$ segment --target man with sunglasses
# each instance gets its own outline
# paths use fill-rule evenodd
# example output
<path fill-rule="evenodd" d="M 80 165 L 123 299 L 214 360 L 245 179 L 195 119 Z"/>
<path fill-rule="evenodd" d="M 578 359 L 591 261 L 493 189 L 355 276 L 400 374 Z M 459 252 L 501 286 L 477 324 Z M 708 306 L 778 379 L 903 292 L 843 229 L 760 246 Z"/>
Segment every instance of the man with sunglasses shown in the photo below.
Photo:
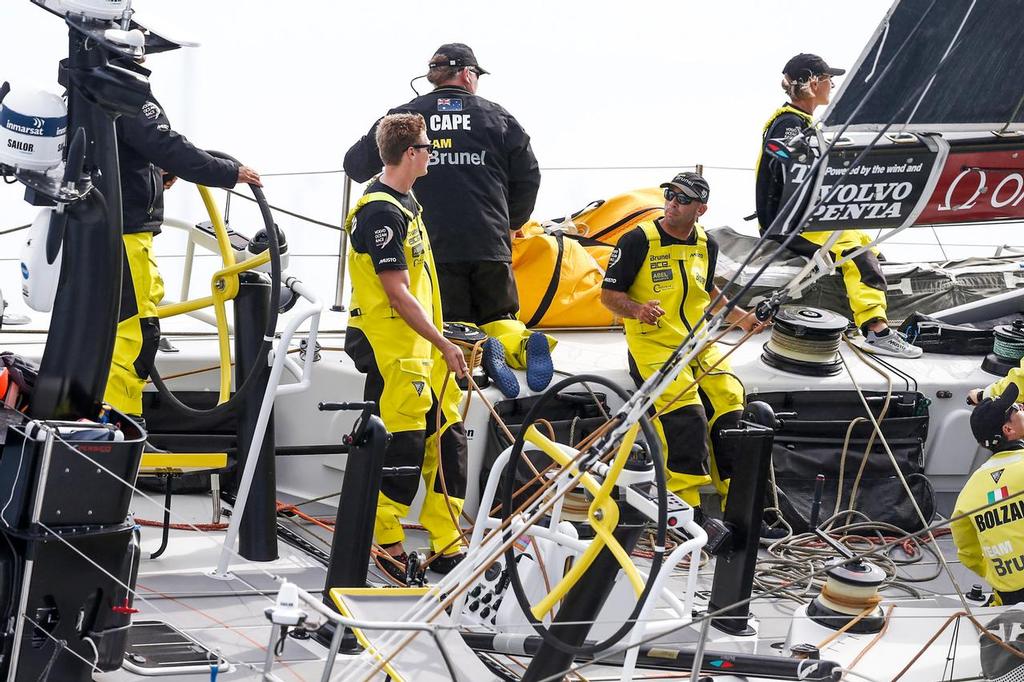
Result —
<path fill-rule="evenodd" d="M 629 371 L 638 387 L 665 362 L 692 329 L 700 325 L 712 301 L 721 293 L 713 283 L 719 247 L 696 221 L 707 209 L 709 185 L 700 174 L 684 171 L 660 186 L 665 189 L 665 217 L 642 223 L 621 237 L 611 255 L 602 287 L 601 303 L 623 319 L 627 341 Z M 653 420 L 664 453 L 670 489 L 695 508 L 700 504 L 699 487 L 713 482 L 725 502 L 731 476 L 740 455 L 733 441 L 718 437 L 722 430 L 738 426 L 745 396 L 741 382 L 732 374 L 717 345 L 711 344 L 689 364 L 655 402 L 655 409 L 663 414 Z M 757 327 L 756 318 L 735 307 L 726 320 L 747 332 Z M 712 462 L 709 470 L 707 441 L 710 422 Z M 724 296 L 711 313 L 728 303 Z M 699 376 L 697 385 L 689 386 Z"/>
<path fill-rule="evenodd" d="M 1019 392 L 1017 385 L 1011 382 L 997 399 L 986 398 L 974 408 L 970 420 L 972 432 L 979 444 L 993 452 L 992 456 L 971 475 L 957 499 L 951 522 L 952 535 L 962 564 L 983 578 L 995 591 L 993 603 L 1006 605 L 1024 602 L 1024 494 L 1024 435 L 1024 412 L 1018 400 Z"/>
<path fill-rule="evenodd" d="M 459 411 L 462 395 L 449 371 L 460 377 L 468 372 L 463 351 L 443 336 L 439 294 L 433 275 L 432 247 L 423 224 L 422 211 L 411 191 L 414 183 L 427 174 L 431 146 L 420 114 L 397 114 L 384 117 L 376 128 L 376 137 L 385 166 L 382 175 L 372 182 L 346 218 L 345 228 L 352 242 L 347 258 L 352 287 L 351 309 L 344 347 L 358 370 L 366 375 L 363 399 L 374 402 L 391 438 L 384 456 L 387 467 L 417 467 L 427 487 L 419 519 L 428 532 L 435 557 L 430 568 L 445 574 L 461 561 L 459 519 L 466 489 L 466 433 Z M 377 559 L 378 566 L 397 582 L 403 582 L 408 569 L 401 521 L 408 513 L 419 487 L 415 476 L 384 477 L 379 495 L 374 536 L 388 556 Z"/>
<path fill-rule="evenodd" d="M 812 125 L 812 115 L 817 107 L 828 104 L 834 87 L 833 77 L 843 75 L 845 70 L 831 67 L 818 55 L 802 53 L 790 59 L 784 67 L 781 85 L 789 100 L 773 113 L 763 128 L 762 147 L 755 171 L 757 217 L 761 234 L 768 230 L 780 211 L 785 178 L 785 168 L 781 161 L 765 151 L 765 142 L 774 139 L 789 139 Z M 879 251 L 872 247 L 840 266 L 854 322 L 864 334 L 867 350 L 878 354 L 908 358 L 917 358 L 923 353 L 920 348 L 912 345 L 897 331 L 890 329 L 887 319 L 886 282 L 879 263 Z M 829 252 L 834 262 L 850 251 L 861 248 L 872 241 L 867 234 L 858 230 L 844 230 Z M 788 248 L 810 259 L 833 233 L 827 232 L 809 232 L 796 236 Z"/>
<path fill-rule="evenodd" d="M 424 115 L 433 144 L 430 174 L 417 183 L 416 193 L 423 206 L 425 223 L 433 245 L 445 320 L 477 325 L 491 337 L 485 343 L 482 360 L 485 370 L 506 397 L 516 397 L 520 389 L 517 377 L 509 368 L 526 369 L 529 388 L 543 391 L 551 380 L 553 369 L 550 352 L 555 342 L 538 332 L 532 334 L 517 318 L 519 300 L 511 265 L 511 235 L 530 219 L 540 184 L 540 171 L 526 131 L 506 109 L 476 94 L 480 77 L 489 73 L 480 66 L 472 49 L 459 42 L 440 46 L 429 62 L 426 78 L 436 89 L 388 112 L 414 112 Z M 374 137 L 376 125 L 346 152 L 344 171 L 356 182 L 365 182 L 382 168 Z"/>

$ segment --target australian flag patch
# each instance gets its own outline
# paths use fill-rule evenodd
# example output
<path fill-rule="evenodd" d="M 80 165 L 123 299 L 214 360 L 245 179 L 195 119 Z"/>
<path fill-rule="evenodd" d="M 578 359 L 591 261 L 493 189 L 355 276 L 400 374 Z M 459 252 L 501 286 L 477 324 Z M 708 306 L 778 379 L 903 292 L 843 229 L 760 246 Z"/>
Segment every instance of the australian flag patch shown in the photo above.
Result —
<path fill-rule="evenodd" d="M 461 98 L 437 98 L 437 112 L 459 112 L 463 111 L 463 102 Z"/>

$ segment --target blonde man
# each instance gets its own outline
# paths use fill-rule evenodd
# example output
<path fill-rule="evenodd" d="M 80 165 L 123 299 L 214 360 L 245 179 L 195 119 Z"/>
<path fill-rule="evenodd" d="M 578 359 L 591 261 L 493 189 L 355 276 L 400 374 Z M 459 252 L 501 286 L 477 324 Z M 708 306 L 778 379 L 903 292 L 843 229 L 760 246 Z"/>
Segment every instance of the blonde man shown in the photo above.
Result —
<path fill-rule="evenodd" d="M 420 207 L 411 191 L 415 181 L 427 173 L 431 147 L 422 115 L 396 114 L 383 117 L 376 129 L 376 141 L 384 166 L 383 173 L 373 181 L 348 215 L 345 226 L 351 238 L 348 265 L 352 286 L 351 310 L 344 348 L 365 376 L 364 399 L 374 401 L 392 438 L 384 457 L 388 467 L 417 467 L 427 488 L 419 520 L 429 533 L 432 551 L 438 555 L 430 568 L 445 574 L 461 561 L 459 519 L 466 488 L 466 435 L 459 411 L 462 394 L 449 372 L 462 376 L 468 372 L 462 350 L 443 337 L 441 308 L 433 258 Z M 418 489 L 417 479 L 409 475 L 383 479 L 376 516 L 375 539 L 392 558 L 377 564 L 398 582 L 405 580 L 407 562 L 401 519 L 407 514 Z"/>

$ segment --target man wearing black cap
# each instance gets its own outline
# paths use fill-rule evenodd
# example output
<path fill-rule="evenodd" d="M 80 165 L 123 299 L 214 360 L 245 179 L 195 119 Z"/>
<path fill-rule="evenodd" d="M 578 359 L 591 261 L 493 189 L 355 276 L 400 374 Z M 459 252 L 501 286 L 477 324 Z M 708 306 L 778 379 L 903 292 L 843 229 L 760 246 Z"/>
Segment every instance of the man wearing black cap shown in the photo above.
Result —
<path fill-rule="evenodd" d="M 1024 408 L 1017 402 L 1019 394 L 1016 384 L 1011 383 L 998 399 L 986 398 L 973 410 L 970 421 L 972 432 L 979 444 L 993 452 L 992 456 L 971 475 L 957 499 L 951 523 L 952 534 L 962 564 L 986 580 L 995 591 L 995 604 L 1012 604 L 1024 602 L 1024 494 L 1024 433 Z"/>
<path fill-rule="evenodd" d="M 624 320 L 630 373 L 638 387 L 668 359 L 692 328 L 700 324 L 711 302 L 720 293 L 714 283 L 718 246 L 696 221 L 707 209 L 710 185 L 697 173 L 683 172 L 664 184 L 665 217 L 643 222 L 621 237 L 611 255 L 602 286 L 601 303 Z M 739 454 L 733 441 L 718 438 L 722 430 L 738 426 L 745 398 L 743 387 L 728 366 L 717 346 L 709 345 L 654 402 L 656 411 L 668 410 L 653 420 L 666 460 L 668 487 L 694 508 L 700 504 L 699 487 L 713 481 L 724 501 Z M 756 326 L 756 318 L 735 307 L 726 319 L 748 332 Z M 709 472 L 707 438 L 710 420 L 713 461 Z M 704 371 L 698 386 L 687 387 Z M 715 312 L 728 301 L 724 297 Z"/>
<path fill-rule="evenodd" d="M 411 112 L 423 114 L 433 146 L 429 173 L 415 185 L 434 252 L 445 320 L 476 324 L 491 337 L 484 346 L 483 365 L 505 396 L 513 397 L 519 393 L 519 381 L 509 368 L 526 369 L 529 388 L 542 391 L 551 380 L 553 369 L 550 354 L 553 342 L 539 332 L 531 334 L 516 317 L 520 305 L 511 267 L 511 235 L 530 218 L 539 188 L 540 171 L 527 134 L 513 116 L 500 106 L 476 95 L 479 78 L 487 72 L 479 64 L 471 48 L 458 42 L 440 46 L 430 61 L 427 78 L 436 88 L 387 113 Z M 375 141 L 376 125 L 346 152 L 343 168 L 354 181 L 364 182 L 381 170 L 382 164 Z"/>
<path fill-rule="evenodd" d="M 764 150 L 764 145 L 770 139 L 789 139 L 812 125 L 812 115 L 817 106 L 829 104 L 833 86 L 832 77 L 844 74 L 846 70 L 830 67 L 820 56 L 802 53 L 789 60 L 784 67 L 781 86 L 790 100 L 772 114 L 763 129 L 762 146 L 756 169 L 756 205 L 758 222 L 762 235 L 769 228 L 781 209 L 781 199 L 785 182 L 785 165 Z M 854 321 L 865 336 L 867 349 L 879 354 L 909 358 L 919 357 L 923 350 L 908 343 L 902 335 L 889 328 L 887 320 L 886 284 L 878 259 L 879 252 L 873 248 L 840 265 Z M 827 232 L 809 232 L 796 236 L 788 247 L 802 256 L 812 257 L 833 233 Z M 845 230 L 829 251 L 834 260 L 869 243 L 871 238 L 859 230 Z"/>

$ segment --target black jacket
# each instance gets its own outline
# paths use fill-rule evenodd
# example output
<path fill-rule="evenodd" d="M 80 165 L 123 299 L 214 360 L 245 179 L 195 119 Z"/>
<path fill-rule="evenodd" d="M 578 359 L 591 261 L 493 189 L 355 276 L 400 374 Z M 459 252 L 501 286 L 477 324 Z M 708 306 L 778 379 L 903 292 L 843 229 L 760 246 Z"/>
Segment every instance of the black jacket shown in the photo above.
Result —
<path fill-rule="evenodd" d="M 786 112 L 776 116 L 766 127 L 763 134 L 761 154 L 757 168 L 755 181 L 756 191 L 756 209 L 760 232 L 763 233 L 771 224 L 779 212 L 785 184 L 785 171 L 781 162 L 764 150 L 765 143 L 770 139 L 790 139 L 810 125 L 810 116 L 802 117 L 794 113 Z"/>
<path fill-rule="evenodd" d="M 427 135 L 434 143 L 428 174 L 416 181 L 413 191 L 423 208 L 423 215 L 436 262 L 511 261 L 511 230 L 517 229 L 529 220 L 540 184 L 540 171 L 527 134 L 513 116 L 500 106 L 457 87 L 446 86 L 414 99 L 405 105 L 393 109 L 387 113 L 415 112 L 423 115 L 427 124 Z M 353 180 L 364 183 L 383 168 L 375 140 L 377 122 L 370 131 L 348 150 L 344 159 L 344 170 Z"/>
<path fill-rule="evenodd" d="M 193 183 L 214 187 L 231 188 L 237 183 L 239 165 L 235 162 L 214 157 L 193 145 L 183 136 L 173 130 L 159 103 L 151 97 L 136 116 L 119 116 L 116 124 L 121 181 L 124 233 L 152 232 L 159 233 L 163 217 L 163 171 Z"/>

